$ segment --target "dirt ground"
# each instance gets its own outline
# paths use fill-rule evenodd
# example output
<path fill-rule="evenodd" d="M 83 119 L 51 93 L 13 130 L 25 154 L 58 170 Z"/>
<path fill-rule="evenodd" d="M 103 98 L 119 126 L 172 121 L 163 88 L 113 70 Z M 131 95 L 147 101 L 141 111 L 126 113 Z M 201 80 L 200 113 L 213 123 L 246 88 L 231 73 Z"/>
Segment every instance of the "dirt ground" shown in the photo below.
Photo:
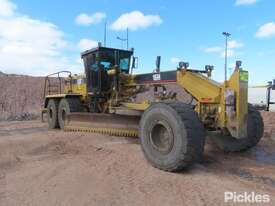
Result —
<path fill-rule="evenodd" d="M 224 204 L 224 192 L 228 191 L 239 192 L 254 192 L 258 194 L 270 194 L 271 202 L 263 205 L 275 205 L 275 142 L 268 137 L 264 137 L 258 146 L 249 151 L 236 154 L 220 152 L 213 144 L 207 144 L 203 162 L 195 165 L 180 173 L 168 173 L 154 168 L 146 162 L 137 139 L 124 138 L 85 133 L 67 133 L 57 130 L 48 130 L 46 125 L 38 121 L 27 121 L 23 122 L 0 122 L 0 206 L 35 205 L 43 206 L 56 205 L 60 206 L 93 205 L 159 205 L 237 205 L 232 203 Z M 272 129 L 268 128 L 264 134 L 268 135 Z M 270 118 L 274 114 L 264 116 Z"/>

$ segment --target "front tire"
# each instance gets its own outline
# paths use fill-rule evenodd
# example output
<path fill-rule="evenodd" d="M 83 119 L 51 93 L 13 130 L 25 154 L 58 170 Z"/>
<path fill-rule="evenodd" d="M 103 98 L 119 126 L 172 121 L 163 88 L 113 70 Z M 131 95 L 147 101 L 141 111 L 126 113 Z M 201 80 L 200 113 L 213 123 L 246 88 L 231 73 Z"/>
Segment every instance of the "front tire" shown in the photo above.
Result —
<path fill-rule="evenodd" d="M 188 105 L 180 102 L 167 102 L 163 103 L 156 103 L 149 107 L 144 113 L 140 121 L 139 134 L 141 141 L 141 146 L 146 158 L 153 166 L 162 170 L 173 172 L 179 171 L 185 168 L 201 158 L 204 150 L 205 136 L 204 128 L 198 117 L 197 113 Z"/>
<path fill-rule="evenodd" d="M 229 135 L 215 136 L 211 137 L 211 138 L 216 145 L 222 150 L 228 152 L 233 152 L 244 151 L 249 149 L 257 145 L 261 138 L 262 138 L 264 130 L 264 125 L 263 120 L 259 111 L 256 110 L 252 105 L 248 105 L 247 135 L 248 135 L 246 138 L 238 139 L 234 137 Z"/>

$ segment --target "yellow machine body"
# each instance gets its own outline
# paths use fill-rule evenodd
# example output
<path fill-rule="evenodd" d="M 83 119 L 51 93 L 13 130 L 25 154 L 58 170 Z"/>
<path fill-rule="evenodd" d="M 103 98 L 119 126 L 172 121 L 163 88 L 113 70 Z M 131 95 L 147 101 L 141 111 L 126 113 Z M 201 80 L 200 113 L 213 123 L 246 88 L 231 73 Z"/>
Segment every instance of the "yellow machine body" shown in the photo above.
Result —
<path fill-rule="evenodd" d="M 247 121 L 248 105 L 247 101 L 248 85 L 248 72 L 238 69 L 236 69 L 228 81 L 223 83 L 219 83 L 209 78 L 202 74 L 189 71 L 186 69 L 181 69 L 176 72 L 176 81 L 167 84 L 176 83 L 193 96 L 196 100 L 195 111 L 197 112 L 201 119 L 207 127 L 218 129 L 228 129 L 232 136 L 239 138 L 246 137 L 247 127 Z M 72 86 L 66 84 L 64 88 L 64 93 L 60 94 L 48 95 L 45 97 L 46 101 L 52 98 L 62 99 L 74 96 L 78 96 L 82 102 L 86 103 L 88 94 L 84 75 L 72 76 Z M 145 102 L 121 102 L 122 106 L 130 110 L 145 111 L 152 103 L 146 100 Z M 131 88 L 141 86 L 151 87 L 160 83 L 137 84 L 134 79 L 135 75 L 129 75 L 127 78 L 127 83 L 125 88 Z M 114 71 L 112 70 L 109 75 L 113 75 Z M 110 111 L 115 108 L 110 107 Z"/>
<path fill-rule="evenodd" d="M 82 105 L 86 108 L 82 111 L 90 111 L 90 113 L 96 113 L 91 111 L 91 106 L 95 100 L 99 101 L 98 106 L 98 113 L 117 113 L 123 110 L 132 111 L 136 111 L 140 114 L 149 107 L 154 102 L 168 101 L 175 100 L 176 96 L 173 97 L 165 95 L 160 95 L 155 97 L 153 102 L 148 101 L 138 102 L 133 100 L 137 94 L 141 93 L 151 88 L 160 88 L 172 83 L 180 86 L 192 96 L 197 101 L 193 108 L 198 114 L 205 127 L 214 130 L 227 130 L 234 138 L 243 138 L 247 136 L 248 92 L 248 72 L 236 66 L 236 69 L 228 80 L 222 83 L 218 83 L 210 78 L 212 70 L 201 71 L 193 70 L 183 67 L 173 71 L 152 73 L 139 75 L 121 72 L 118 67 L 110 67 L 106 72 L 107 77 L 115 81 L 119 80 L 118 84 L 113 86 L 101 96 L 95 98 L 91 98 L 94 93 L 87 91 L 90 87 L 87 83 L 87 69 L 85 65 L 85 75 L 69 75 L 65 80 L 63 91 L 61 93 L 61 85 L 59 92 L 54 94 L 50 93 L 46 95 L 42 114 L 47 111 L 47 105 L 50 99 L 56 99 L 59 101 L 65 98 L 79 98 Z M 162 75 L 167 76 L 166 80 L 162 80 Z M 102 100 L 103 95 L 106 95 L 105 100 Z M 59 81 L 61 78 L 57 72 Z M 125 51 L 130 54 L 132 51 Z M 108 48 L 105 49 L 112 51 Z M 49 82 L 49 78 L 46 80 Z"/>
<path fill-rule="evenodd" d="M 247 98 L 248 90 L 248 72 L 238 69 L 236 69 L 228 81 L 226 81 L 222 84 L 214 81 L 208 78 L 201 74 L 189 72 L 187 70 L 177 71 L 177 83 L 190 93 L 197 101 L 197 104 L 195 109 L 198 113 L 202 120 L 206 122 L 210 120 L 210 123 L 215 125 L 208 125 L 217 128 L 227 128 L 233 137 L 240 138 L 246 137 L 247 133 L 247 129 L 248 97 Z"/>
<path fill-rule="evenodd" d="M 205 143 L 206 131 L 215 144 L 226 152 L 243 151 L 256 145 L 263 135 L 264 125 L 260 112 L 248 104 L 248 72 L 241 68 L 241 62 L 237 60 L 235 70 L 228 80 L 221 83 L 211 80 L 212 66 L 206 65 L 204 70 L 190 69 L 188 63 L 180 62 L 178 68 L 170 71 L 160 71 L 160 56 L 156 62 L 156 68 L 152 73 L 138 74 L 132 74 L 136 59 L 133 55 L 133 50 L 124 50 L 100 46 L 86 51 L 80 56 L 84 59 L 85 75 L 76 75 L 72 76 L 70 72 L 68 78 L 61 78 L 60 71 L 55 79 L 50 75 L 45 78 L 45 99 L 42 114 L 47 113 L 48 126 L 52 129 L 61 127 L 64 131 L 91 132 L 120 136 L 135 137 L 139 136 L 142 149 L 146 157 L 153 166 L 166 171 L 179 171 L 202 157 Z M 187 104 L 179 101 L 175 90 L 169 84 L 177 85 L 177 90 L 181 88 L 192 97 L 192 101 Z M 51 80 L 58 80 L 59 84 L 55 86 L 50 84 Z M 144 100 L 144 92 L 149 92 L 150 96 Z M 57 88 L 56 93 L 51 88 Z M 64 79 L 64 85 L 60 84 Z"/>
<path fill-rule="evenodd" d="M 247 130 L 248 96 L 248 72 L 240 69 L 236 69 L 228 81 L 223 83 L 219 83 L 199 73 L 195 73 L 184 69 L 177 71 L 177 77 L 176 82 L 171 82 L 174 84 L 176 83 L 193 96 L 196 100 L 196 104 L 195 109 L 206 126 L 213 128 L 217 128 L 222 129 L 227 128 L 231 134 L 233 136 L 237 138 L 243 138 L 247 136 Z M 139 103 L 126 103 L 122 104 L 130 109 L 139 110 L 145 110 L 149 107 L 151 103 L 147 101 Z M 131 81 L 130 85 L 139 85 L 132 81 Z M 149 85 L 154 85 L 154 82 Z"/>
<path fill-rule="evenodd" d="M 79 94 L 81 97 L 83 101 L 87 98 L 87 89 L 85 79 L 85 75 L 83 74 L 79 74 L 81 75 L 75 75 L 70 78 L 66 78 L 67 82 L 73 81 L 72 82 L 71 87 L 70 84 L 65 84 L 64 89 L 64 93 L 67 94 L 71 93 L 74 94 Z"/>

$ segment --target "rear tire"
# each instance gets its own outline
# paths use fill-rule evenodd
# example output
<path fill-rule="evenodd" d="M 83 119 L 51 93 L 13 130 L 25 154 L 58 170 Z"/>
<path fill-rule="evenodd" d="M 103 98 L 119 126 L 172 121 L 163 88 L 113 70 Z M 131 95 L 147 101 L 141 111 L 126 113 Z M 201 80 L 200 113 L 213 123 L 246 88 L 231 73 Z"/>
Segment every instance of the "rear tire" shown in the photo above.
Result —
<path fill-rule="evenodd" d="M 47 106 L 47 113 L 48 127 L 51 129 L 59 128 L 58 117 L 58 100 L 54 99 L 50 99 Z"/>
<path fill-rule="evenodd" d="M 264 129 L 264 125 L 263 120 L 259 111 L 256 110 L 252 105 L 248 105 L 248 114 L 247 131 L 247 135 L 249 135 L 245 138 L 239 139 L 229 135 L 219 136 L 210 137 L 216 145 L 222 150 L 228 152 L 233 152 L 244 151 L 251 148 L 252 147 L 256 146 L 262 137 L 263 135 Z"/>
<path fill-rule="evenodd" d="M 163 103 L 156 103 L 149 107 L 144 113 L 140 121 L 139 134 L 141 141 L 141 146 L 146 158 L 154 167 L 167 171 L 174 172 L 182 170 L 196 161 L 201 159 L 204 151 L 205 135 L 204 127 L 200 121 L 196 112 L 189 105 L 179 102 L 167 102 Z"/>
<path fill-rule="evenodd" d="M 58 118 L 59 124 L 61 129 L 64 129 L 66 120 L 66 116 L 72 112 L 80 112 L 82 107 L 81 102 L 79 98 L 64 98 L 60 101 L 58 111 Z"/>

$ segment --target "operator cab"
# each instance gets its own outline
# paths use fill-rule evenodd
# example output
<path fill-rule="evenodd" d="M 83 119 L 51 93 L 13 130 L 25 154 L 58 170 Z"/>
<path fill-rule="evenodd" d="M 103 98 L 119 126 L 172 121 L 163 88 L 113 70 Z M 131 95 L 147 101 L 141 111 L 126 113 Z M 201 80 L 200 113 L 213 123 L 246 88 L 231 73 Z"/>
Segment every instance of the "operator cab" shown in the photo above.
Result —
<path fill-rule="evenodd" d="M 103 47 L 99 45 L 98 47 L 86 51 L 81 54 L 81 56 L 84 62 L 86 78 L 87 78 L 87 89 L 88 93 L 93 94 L 100 94 L 109 91 L 111 86 L 111 80 L 107 73 L 109 69 L 110 70 L 118 67 L 121 73 L 129 74 L 131 58 L 133 54 L 133 50 L 126 50 L 118 49 Z"/>

